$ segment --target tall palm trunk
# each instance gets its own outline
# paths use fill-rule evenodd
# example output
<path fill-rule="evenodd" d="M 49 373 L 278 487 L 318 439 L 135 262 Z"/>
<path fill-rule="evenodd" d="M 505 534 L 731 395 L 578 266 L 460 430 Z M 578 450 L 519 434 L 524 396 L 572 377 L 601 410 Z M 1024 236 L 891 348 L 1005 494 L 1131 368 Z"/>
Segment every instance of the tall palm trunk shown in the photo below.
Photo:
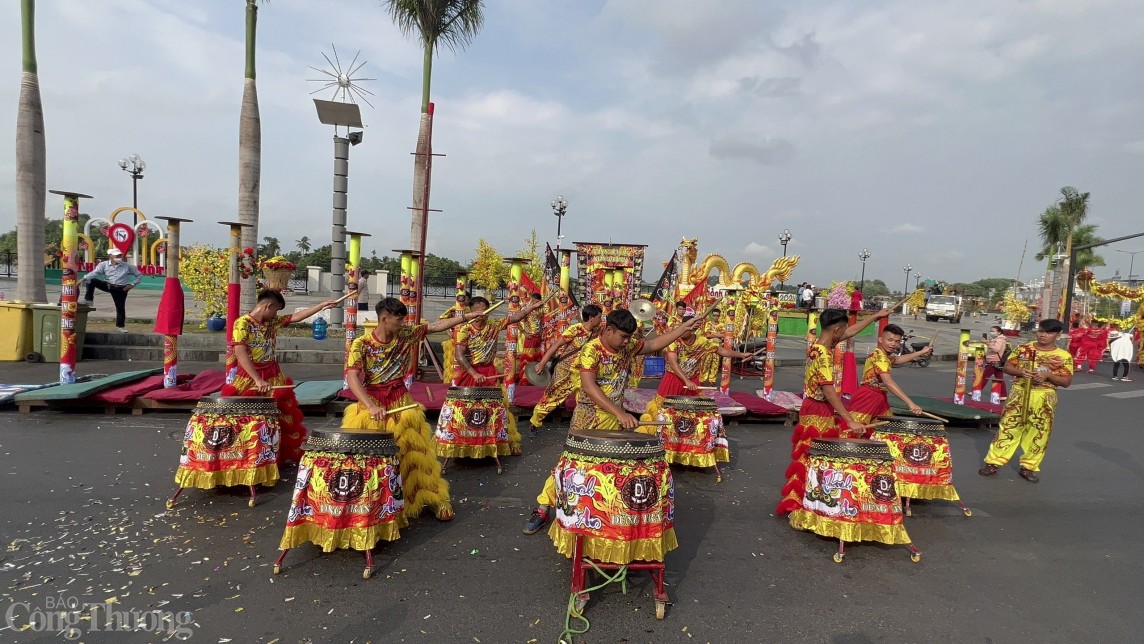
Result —
<path fill-rule="evenodd" d="M 42 259 L 45 245 L 46 153 L 42 104 L 39 90 L 34 35 L 35 0 L 21 0 L 22 28 L 22 77 L 18 105 L 16 143 L 16 177 L 17 247 L 20 263 L 15 299 L 26 301 L 43 302 L 47 299 Z"/>
<path fill-rule="evenodd" d="M 239 142 L 239 173 L 238 222 L 248 225 L 242 230 L 241 241 L 243 248 L 257 248 L 259 207 L 261 142 L 260 119 L 256 86 L 255 53 L 257 14 L 256 0 L 246 0 L 246 53 L 245 76 L 240 117 Z M 243 281 L 241 304 L 242 310 L 247 311 L 254 307 L 255 299 L 255 278 L 251 277 Z"/>
<path fill-rule="evenodd" d="M 411 249 L 424 250 L 420 248 L 425 225 L 425 202 L 428 192 L 427 184 L 428 177 L 427 169 L 431 160 L 430 121 L 429 111 L 433 47 L 426 43 L 424 51 L 422 99 L 421 114 L 415 154 L 411 227 Z"/>

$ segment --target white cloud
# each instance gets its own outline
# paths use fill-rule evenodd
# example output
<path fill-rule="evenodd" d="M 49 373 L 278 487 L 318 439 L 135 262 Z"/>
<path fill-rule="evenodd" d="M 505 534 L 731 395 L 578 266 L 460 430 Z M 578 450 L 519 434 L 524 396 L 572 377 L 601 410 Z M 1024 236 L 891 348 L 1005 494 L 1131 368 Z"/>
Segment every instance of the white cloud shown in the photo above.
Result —
<path fill-rule="evenodd" d="M 755 242 L 750 242 L 743 250 L 744 253 L 751 256 L 767 256 L 767 257 L 775 255 L 775 251 L 769 247 Z"/>
<path fill-rule="evenodd" d="M 925 228 L 909 223 L 904 223 L 891 228 L 883 228 L 884 232 L 899 234 L 915 234 L 924 232 Z"/>

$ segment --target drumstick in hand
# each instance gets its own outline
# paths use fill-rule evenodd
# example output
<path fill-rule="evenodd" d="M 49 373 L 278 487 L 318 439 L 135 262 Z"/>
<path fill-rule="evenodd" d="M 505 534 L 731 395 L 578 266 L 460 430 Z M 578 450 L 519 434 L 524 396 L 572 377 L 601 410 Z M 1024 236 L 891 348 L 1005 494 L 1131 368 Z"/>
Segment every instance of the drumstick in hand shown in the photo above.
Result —
<path fill-rule="evenodd" d="M 928 412 L 922 411 L 920 415 L 930 418 L 934 420 L 937 420 L 943 423 L 949 423 L 949 420 L 937 415 Z"/>
<path fill-rule="evenodd" d="M 352 291 L 347 293 L 333 302 L 334 305 L 338 304 L 342 302 L 350 297 L 356 294 L 356 291 Z"/>
<path fill-rule="evenodd" d="M 272 390 L 280 390 L 293 389 L 297 387 L 297 384 L 290 385 L 277 385 L 269 387 Z"/>
<path fill-rule="evenodd" d="M 505 303 L 505 300 L 501 300 L 487 308 L 485 311 L 481 312 L 481 314 L 486 315 L 490 314 L 493 311 Z"/>

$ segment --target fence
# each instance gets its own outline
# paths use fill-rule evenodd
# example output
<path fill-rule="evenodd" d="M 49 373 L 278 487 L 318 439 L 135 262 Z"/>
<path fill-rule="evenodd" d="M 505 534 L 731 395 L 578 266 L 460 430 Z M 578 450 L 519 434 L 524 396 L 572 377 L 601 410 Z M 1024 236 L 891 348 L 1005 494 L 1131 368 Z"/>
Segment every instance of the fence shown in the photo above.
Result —
<path fill-rule="evenodd" d="M 16 277 L 18 273 L 17 260 L 17 254 L 16 254 L 9 251 L 4 253 L 2 262 L 0 262 L 0 276 L 11 278 Z"/>
<path fill-rule="evenodd" d="M 423 284 L 422 291 L 423 297 L 455 298 L 456 294 L 456 286 L 454 282 L 447 284 Z M 490 292 L 488 296 L 490 300 L 494 301 L 506 299 L 508 295 L 506 288 L 501 288 Z M 391 297 L 400 297 L 400 283 L 391 281 L 388 285 L 387 290 L 387 295 Z"/>

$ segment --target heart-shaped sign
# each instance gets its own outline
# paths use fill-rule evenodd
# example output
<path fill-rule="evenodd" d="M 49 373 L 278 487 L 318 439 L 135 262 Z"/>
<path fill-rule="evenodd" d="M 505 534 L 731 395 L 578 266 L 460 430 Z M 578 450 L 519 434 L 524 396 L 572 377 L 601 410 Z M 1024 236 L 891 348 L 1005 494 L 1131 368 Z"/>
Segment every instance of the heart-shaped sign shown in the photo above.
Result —
<path fill-rule="evenodd" d="M 123 223 L 115 223 L 108 230 L 108 237 L 111 244 L 117 249 L 126 255 L 131 248 L 135 238 L 135 234 L 131 226 Z"/>

